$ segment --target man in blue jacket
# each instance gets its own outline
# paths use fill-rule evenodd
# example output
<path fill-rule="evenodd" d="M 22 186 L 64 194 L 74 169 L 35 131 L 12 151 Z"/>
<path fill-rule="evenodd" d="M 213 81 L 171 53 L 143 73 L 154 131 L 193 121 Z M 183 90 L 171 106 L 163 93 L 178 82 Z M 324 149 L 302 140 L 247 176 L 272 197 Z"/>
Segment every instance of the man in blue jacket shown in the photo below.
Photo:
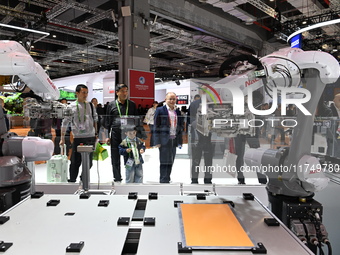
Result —
<path fill-rule="evenodd" d="M 159 148 L 160 166 L 160 183 L 170 183 L 170 176 L 172 168 L 176 153 L 176 146 L 182 147 L 182 142 L 183 120 L 181 117 L 181 112 L 175 107 L 176 101 L 176 94 L 172 92 L 167 92 L 165 100 L 165 105 L 161 107 L 157 108 L 154 117 L 154 140 L 155 146 Z"/>

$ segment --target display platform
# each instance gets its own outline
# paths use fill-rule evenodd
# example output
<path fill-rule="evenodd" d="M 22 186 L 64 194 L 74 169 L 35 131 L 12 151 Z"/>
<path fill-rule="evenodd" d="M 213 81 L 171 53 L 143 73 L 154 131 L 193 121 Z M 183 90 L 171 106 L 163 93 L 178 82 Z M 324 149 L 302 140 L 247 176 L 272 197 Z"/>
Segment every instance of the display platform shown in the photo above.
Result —
<path fill-rule="evenodd" d="M 193 247 L 197 249 L 205 249 L 209 250 L 222 249 L 231 250 L 229 249 L 239 250 L 256 248 L 256 244 L 251 239 L 242 225 L 234 213 L 230 204 L 190 204 L 182 203 L 180 206 L 180 217 L 182 228 L 182 237 L 184 246 Z"/>
<path fill-rule="evenodd" d="M 129 192 L 125 195 L 97 195 L 93 194 L 87 199 L 77 195 L 57 194 L 45 195 L 38 199 L 29 198 L 23 201 L 1 215 L 0 238 L 3 242 L 0 248 L 4 247 L 2 254 L 8 255 L 27 254 L 43 255 L 78 254 L 86 255 L 101 254 L 107 254 L 172 255 L 186 253 L 205 255 L 220 254 L 244 255 L 249 254 L 280 254 L 284 253 L 293 255 L 312 254 L 285 226 L 281 224 L 263 204 L 249 192 L 242 195 L 219 195 L 208 192 L 177 195 L 163 195 L 156 192 L 149 192 L 146 196 L 135 192 Z M 227 227 L 231 228 L 231 235 L 236 234 L 238 230 L 245 238 L 247 244 L 241 243 L 242 248 L 226 247 L 220 247 L 209 249 L 202 248 L 199 240 L 192 243 L 187 243 L 187 239 L 183 234 L 183 223 L 181 215 L 184 211 L 190 214 L 186 216 L 190 221 L 191 215 L 196 216 L 195 222 L 191 222 L 192 226 L 200 226 L 202 232 L 198 236 L 203 235 L 212 242 L 214 247 L 214 240 L 228 241 L 229 237 L 224 232 Z M 234 226 L 225 219 L 225 215 L 221 210 L 226 210 L 236 221 Z M 212 204 L 216 213 L 207 214 L 203 208 L 209 208 Z M 212 225 L 208 231 L 207 227 L 213 220 L 220 228 L 215 231 Z M 182 210 L 188 206 L 190 211 Z M 223 224 L 218 223 L 222 220 Z"/>

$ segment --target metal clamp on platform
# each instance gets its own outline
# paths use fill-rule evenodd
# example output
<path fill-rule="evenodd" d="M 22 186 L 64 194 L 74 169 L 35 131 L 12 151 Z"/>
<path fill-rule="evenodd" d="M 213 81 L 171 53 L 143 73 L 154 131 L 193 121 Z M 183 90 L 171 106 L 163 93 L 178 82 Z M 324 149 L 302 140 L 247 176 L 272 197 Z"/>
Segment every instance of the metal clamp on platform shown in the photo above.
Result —
<path fill-rule="evenodd" d="M 145 217 L 143 223 L 144 221 L 144 226 L 155 226 L 155 217 Z"/>
<path fill-rule="evenodd" d="M 279 220 L 278 222 L 275 218 L 264 218 L 264 222 L 269 226 L 280 226 Z"/>
<path fill-rule="evenodd" d="M 119 217 L 117 223 L 118 226 L 126 225 L 125 226 L 129 225 L 130 219 L 130 217 Z"/>
<path fill-rule="evenodd" d="M 0 216 L 0 224 L 2 225 L 7 222 L 10 218 L 9 216 Z"/>
<path fill-rule="evenodd" d="M 46 206 L 57 206 L 60 202 L 60 200 L 51 200 L 47 202 Z"/>
<path fill-rule="evenodd" d="M 176 200 L 175 202 L 174 200 L 174 206 L 176 209 L 179 205 L 179 204 L 183 203 L 182 199 L 181 201 Z"/>
<path fill-rule="evenodd" d="M 137 199 L 138 197 L 138 193 L 136 192 L 129 192 L 128 197 L 128 199 Z"/>
<path fill-rule="evenodd" d="M 8 250 L 13 244 L 14 243 L 6 243 L 2 241 L 0 241 L 0 252 L 4 252 Z"/>
<path fill-rule="evenodd" d="M 82 249 L 84 246 L 84 242 L 82 241 L 78 243 L 72 243 L 66 248 L 66 252 L 76 252 L 80 253 Z"/>
<path fill-rule="evenodd" d="M 252 253 L 255 254 L 267 254 L 267 250 L 262 243 L 257 243 L 258 247 L 252 249 Z"/>
<path fill-rule="evenodd" d="M 157 200 L 158 198 L 158 193 L 156 192 L 150 192 L 148 196 L 149 200 Z"/>
<path fill-rule="evenodd" d="M 98 204 L 98 206 L 103 207 L 107 207 L 109 204 L 109 200 L 100 200 Z"/>
<path fill-rule="evenodd" d="M 80 194 L 79 197 L 81 199 L 89 199 L 91 195 L 88 191 L 85 192 Z"/>
<path fill-rule="evenodd" d="M 182 242 L 178 242 L 178 253 L 192 253 L 192 251 L 191 247 L 183 247 L 183 243 Z"/>
<path fill-rule="evenodd" d="M 197 200 L 206 200 L 206 194 L 197 194 L 196 196 Z"/>
<path fill-rule="evenodd" d="M 219 199 L 221 200 L 223 204 L 229 204 L 234 208 L 235 207 L 235 203 L 232 201 L 223 199 Z"/>
<path fill-rule="evenodd" d="M 44 194 L 45 193 L 41 191 L 38 191 L 34 192 L 32 195 L 31 193 L 31 198 L 33 199 L 37 198 L 35 199 L 41 198 Z"/>
<path fill-rule="evenodd" d="M 254 200 L 255 197 L 254 196 L 252 193 L 243 193 L 243 198 L 246 200 Z"/>

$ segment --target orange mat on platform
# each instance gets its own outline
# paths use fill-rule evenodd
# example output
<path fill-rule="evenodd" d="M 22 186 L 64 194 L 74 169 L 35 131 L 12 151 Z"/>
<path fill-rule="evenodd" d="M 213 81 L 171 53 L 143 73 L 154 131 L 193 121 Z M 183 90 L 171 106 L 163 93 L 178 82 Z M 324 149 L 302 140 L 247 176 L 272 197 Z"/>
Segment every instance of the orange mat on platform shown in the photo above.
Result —
<path fill-rule="evenodd" d="M 241 225 L 228 204 L 181 204 L 182 219 L 186 244 L 186 246 L 215 247 L 254 247 L 253 243 Z"/>

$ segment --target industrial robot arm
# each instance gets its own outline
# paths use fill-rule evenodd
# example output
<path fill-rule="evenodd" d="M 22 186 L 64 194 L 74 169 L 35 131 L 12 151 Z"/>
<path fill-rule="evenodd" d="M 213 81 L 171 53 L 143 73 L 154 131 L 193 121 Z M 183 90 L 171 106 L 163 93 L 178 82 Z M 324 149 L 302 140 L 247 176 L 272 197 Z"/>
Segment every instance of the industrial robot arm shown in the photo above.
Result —
<path fill-rule="evenodd" d="M 294 87 L 303 86 L 309 93 L 305 93 L 305 97 L 301 99 L 304 103 L 298 107 L 296 123 L 290 148 L 284 148 L 280 150 L 262 150 L 263 154 L 255 155 L 255 151 L 252 149 L 247 152 L 245 158 L 245 162 L 250 165 L 260 165 L 262 173 L 265 166 L 277 166 L 279 171 L 270 171 L 266 173 L 269 178 L 269 182 L 267 186 L 269 193 L 295 197 L 303 197 L 312 196 L 314 192 L 319 191 L 327 186 L 328 180 L 324 175 L 322 167 L 318 159 L 310 155 L 312 131 L 314 116 L 319 100 L 325 88 L 326 84 L 333 83 L 339 78 L 340 72 L 339 63 L 334 57 L 327 53 L 318 51 L 305 52 L 300 49 L 287 48 L 260 59 L 265 68 L 271 83 L 283 75 L 276 71 L 284 66 L 289 73 Z M 294 103 L 294 99 L 289 99 L 286 97 L 281 97 L 282 109 L 286 109 L 287 104 Z"/>
<path fill-rule="evenodd" d="M 40 96 L 44 99 L 51 100 L 57 100 L 59 97 L 59 91 L 46 73 L 44 69 L 36 62 L 33 59 L 23 46 L 17 42 L 13 41 L 0 41 L 0 69 L 1 75 L 16 75 L 36 94 Z"/>
<path fill-rule="evenodd" d="M 197 117 L 198 131 L 205 135 L 212 131 L 222 136 L 234 136 L 241 134 L 253 135 L 255 126 L 254 115 L 260 115 L 265 116 L 273 113 L 276 109 L 280 94 L 282 109 L 282 115 L 285 115 L 285 109 L 287 104 L 295 104 L 298 111 L 296 120 L 297 124 L 294 129 L 292 142 L 290 147 L 279 150 L 248 149 L 244 159 L 248 166 L 257 167 L 258 171 L 265 173 L 269 178 L 268 189 L 270 193 L 296 197 L 304 197 L 312 195 L 316 191 L 323 189 L 329 181 L 324 175 L 318 160 L 310 155 L 312 131 L 315 110 L 326 84 L 333 83 L 339 78 L 340 70 L 338 61 L 328 53 L 316 51 L 309 51 L 305 52 L 300 49 L 286 48 L 259 59 L 264 69 L 258 70 L 259 65 L 251 64 L 247 59 L 236 65 L 230 75 L 215 83 L 209 85 L 210 94 L 219 98 L 215 100 L 211 99 L 206 101 L 202 100 L 202 106 Z M 252 95 L 253 91 L 263 87 L 271 95 L 273 102 L 272 108 L 264 111 L 256 109 Z M 275 166 L 275 171 L 264 171 Z"/>
<path fill-rule="evenodd" d="M 33 92 L 49 102 L 59 98 L 59 91 L 41 66 L 37 63 L 32 58 L 22 45 L 14 41 L 0 41 L 0 75 L 17 75 Z M 43 139 L 36 137 L 20 137 L 8 132 L 6 128 L 2 107 L 0 105 L 0 134 L 1 138 L 0 143 L 0 156 L 3 157 L 9 156 L 22 158 L 26 161 L 47 160 L 52 156 L 54 146 L 52 141 Z M 48 103 L 49 107 L 45 107 L 44 111 L 47 112 L 52 109 L 53 103 Z M 4 167 L 2 164 L 0 167 Z"/>

